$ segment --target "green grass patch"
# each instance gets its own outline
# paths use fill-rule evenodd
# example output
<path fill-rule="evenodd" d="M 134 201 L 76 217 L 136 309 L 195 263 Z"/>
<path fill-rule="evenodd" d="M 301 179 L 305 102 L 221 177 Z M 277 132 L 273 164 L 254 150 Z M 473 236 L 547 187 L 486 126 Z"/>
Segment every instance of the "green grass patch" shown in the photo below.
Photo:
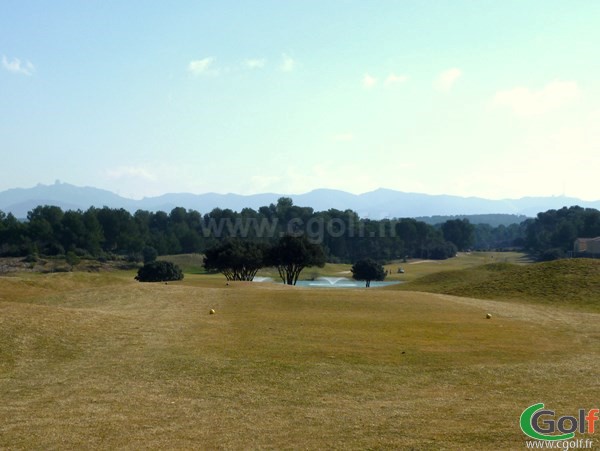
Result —
<path fill-rule="evenodd" d="M 224 277 L 188 273 L 183 281 L 165 284 L 135 282 L 132 271 L 91 273 L 19 274 L 0 278 L 0 449 L 460 449 L 471 450 L 524 449 L 524 437 L 518 426 L 518 417 L 526 407 L 538 401 L 563 414 L 575 415 L 578 408 L 593 408 L 600 394 L 599 314 L 552 304 L 545 305 L 464 298 L 394 289 L 337 290 L 236 282 L 225 285 Z M 510 271 L 535 269 L 538 265 L 515 266 L 503 263 L 465 270 L 457 269 L 438 275 L 438 283 L 455 284 L 447 274 L 467 273 L 482 283 Z M 445 262 L 455 269 L 457 262 Z"/>
<path fill-rule="evenodd" d="M 206 272 L 203 266 L 204 258 L 204 254 L 179 254 L 177 255 L 169 255 L 159 256 L 156 260 L 165 261 L 169 261 L 175 264 L 181 268 L 184 273 L 195 274 L 205 274 Z"/>
<path fill-rule="evenodd" d="M 510 263 L 496 263 L 460 270 L 439 272 L 427 275 L 405 284 L 393 287 L 394 289 L 432 292 L 466 297 L 526 301 L 589 309 L 593 311 L 600 311 L 600 260 L 584 259 L 566 259 L 556 261 L 524 265 L 518 265 Z"/>

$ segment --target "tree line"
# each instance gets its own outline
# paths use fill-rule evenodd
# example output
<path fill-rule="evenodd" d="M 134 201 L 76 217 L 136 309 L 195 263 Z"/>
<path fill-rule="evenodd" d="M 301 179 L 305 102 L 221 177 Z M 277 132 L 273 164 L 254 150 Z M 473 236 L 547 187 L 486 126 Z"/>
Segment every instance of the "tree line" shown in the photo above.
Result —
<path fill-rule="evenodd" d="M 554 209 L 539 213 L 535 219 L 527 221 L 524 240 L 525 247 L 540 260 L 553 260 L 567 256 L 569 251 L 573 250 L 574 241 L 578 238 L 592 238 L 600 236 L 600 211 L 592 208 L 584 208 L 577 206 L 570 206 L 556 210 Z"/>
<path fill-rule="evenodd" d="M 163 255 L 185 253 L 203 253 L 228 239 L 237 237 L 255 243 L 274 244 L 283 235 L 303 235 L 311 242 L 321 244 L 327 261 L 350 263 L 367 258 L 382 261 L 410 258 L 444 259 L 454 256 L 457 250 L 523 248 L 540 257 L 547 257 L 552 253 L 559 256 L 571 249 L 575 238 L 600 236 L 600 214 L 598 210 L 572 207 L 549 211 L 515 225 L 493 227 L 483 224 L 474 225 L 465 219 L 453 219 L 434 226 L 411 218 L 377 220 L 359 217 L 355 211 L 333 209 L 317 212 L 311 208 L 295 206 L 290 198 L 280 198 L 277 203 L 262 207 L 257 210 L 246 208 L 239 212 L 217 208 L 203 215 L 199 212 L 178 207 L 168 212 L 139 210 L 132 214 L 124 209 L 98 208 L 92 207 L 85 211 L 77 210 L 64 211 L 56 206 L 39 206 L 28 213 L 26 220 L 22 221 L 0 211 L 0 256 L 64 255 L 70 252 L 81 257 L 100 258 L 122 256 L 141 261 L 146 254 Z"/>
<path fill-rule="evenodd" d="M 254 242 L 274 244 L 283 235 L 302 235 L 322 246 L 327 260 L 334 262 L 352 262 L 368 257 L 381 261 L 407 257 L 441 259 L 451 257 L 467 243 L 463 241 L 452 242 L 445 237 L 442 229 L 413 219 L 375 220 L 360 217 L 352 210 L 331 210 L 316 212 L 311 208 L 295 206 L 290 198 L 280 198 L 277 203 L 254 210 L 247 208 L 237 212 L 227 209 L 216 208 L 204 215 L 196 211 L 177 207 L 168 212 L 139 210 L 132 214 L 124 209 L 100 208 L 92 207 L 85 211 L 77 210 L 62 211 L 58 206 L 39 206 L 28 213 L 26 221 L 19 221 L 11 214 L 0 213 L 0 256 L 26 256 L 32 254 L 55 256 L 72 252 L 81 257 L 106 258 L 116 255 L 142 260 L 145 253 L 161 255 L 188 253 L 203 253 L 218 244 L 235 237 Z M 453 227 L 454 240 L 460 240 Z"/>

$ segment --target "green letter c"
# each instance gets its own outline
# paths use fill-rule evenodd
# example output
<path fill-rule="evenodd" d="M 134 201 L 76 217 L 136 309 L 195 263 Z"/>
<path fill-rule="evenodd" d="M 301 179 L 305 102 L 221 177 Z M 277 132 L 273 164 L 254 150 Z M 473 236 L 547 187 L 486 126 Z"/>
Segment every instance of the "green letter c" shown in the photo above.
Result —
<path fill-rule="evenodd" d="M 520 417 L 520 426 L 523 432 L 530 437 L 539 440 L 555 441 L 560 440 L 567 440 L 573 438 L 575 434 L 573 433 L 568 433 L 560 435 L 556 435 L 552 436 L 538 433 L 532 426 L 532 417 L 536 411 L 544 408 L 544 403 L 539 403 L 531 406 L 524 410 Z"/>

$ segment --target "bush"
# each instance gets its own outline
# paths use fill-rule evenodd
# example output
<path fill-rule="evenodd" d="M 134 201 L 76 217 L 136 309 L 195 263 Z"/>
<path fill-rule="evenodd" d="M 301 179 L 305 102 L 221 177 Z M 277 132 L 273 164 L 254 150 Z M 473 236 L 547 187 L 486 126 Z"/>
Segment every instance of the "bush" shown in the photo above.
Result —
<path fill-rule="evenodd" d="M 34 263 L 38 262 L 39 258 L 39 256 L 35 253 L 30 253 L 22 260 L 23 262 Z"/>
<path fill-rule="evenodd" d="M 562 249 L 558 248 L 552 248 L 544 251 L 539 255 L 539 260 L 544 262 L 549 261 L 565 258 L 565 254 Z"/>
<path fill-rule="evenodd" d="M 442 260 L 456 256 L 457 250 L 456 246 L 450 242 L 433 242 L 428 247 L 428 258 L 435 260 Z"/>
<path fill-rule="evenodd" d="M 125 261 L 129 263 L 137 263 L 142 261 L 143 259 L 142 255 L 139 253 L 135 253 L 134 252 L 127 254 L 125 257 Z"/>
<path fill-rule="evenodd" d="M 144 265 L 139 271 L 135 279 L 141 282 L 152 282 L 171 281 L 182 280 L 184 276 L 180 268 L 172 262 L 164 261 L 155 261 Z"/>
<path fill-rule="evenodd" d="M 80 258 L 75 252 L 71 251 L 70 251 L 65 255 L 65 259 L 67 263 L 68 264 L 72 267 L 73 267 L 80 263 Z"/>
<path fill-rule="evenodd" d="M 46 254 L 52 256 L 65 255 L 65 250 L 63 246 L 57 243 L 51 243 L 45 247 L 44 252 Z"/>

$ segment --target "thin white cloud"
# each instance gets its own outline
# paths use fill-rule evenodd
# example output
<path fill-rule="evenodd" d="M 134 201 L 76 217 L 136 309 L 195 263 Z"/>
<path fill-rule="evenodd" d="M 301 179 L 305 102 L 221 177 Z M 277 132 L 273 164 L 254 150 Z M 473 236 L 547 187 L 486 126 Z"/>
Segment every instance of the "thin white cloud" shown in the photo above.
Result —
<path fill-rule="evenodd" d="M 188 70 L 192 75 L 196 76 L 205 75 L 211 73 L 215 73 L 215 71 L 210 69 L 215 59 L 211 57 L 209 57 L 198 60 L 191 60 L 188 66 Z"/>
<path fill-rule="evenodd" d="M 8 71 L 16 74 L 20 74 L 28 76 L 32 75 L 35 69 L 34 65 L 30 61 L 26 61 L 22 62 L 19 58 L 14 58 L 10 61 L 6 56 L 2 56 L 2 65 L 4 69 Z"/>
<path fill-rule="evenodd" d="M 462 71 L 457 68 L 451 68 L 441 72 L 436 79 L 434 83 L 434 87 L 439 91 L 444 92 L 449 92 L 457 81 L 462 75 Z"/>
<path fill-rule="evenodd" d="M 497 107 L 507 107 L 512 110 L 515 115 L 522 117 L 538 116 L 558 109 L 567 104 L 577 99 L 580 95 L 580 90 L 576 82 L 570 81 L 554 81 L 547 84 L 541 89 L 536 91 L 525 87 L 517 87 L 507 90 L 497 92 L 493 99 L 492 104 Z"/>
<path fill-rule="evenodd" d="M 158 178 L 151 172 L 147 169 L 142 167 L 121 166 L 116 168 L 110 169 L 106 171 L 106 176 L 111 179 L 138 178 L 149 181 L 154 181 Z"/>
<path fill-rule="evenodd" d="M 282 56 L 282 62 L 280 68 L 283 72 L 290 72 L 294 70 L 297 66 L 298 65 L 297 61 L 290 56 L 284 53 Z"/>
<path fill-rule="evenodd" d="M 245 61 L 245 65 L 247 68 L 254 69 L 259 69 L 263 68 L 266 64 L 266 59 L 254 58 L 252 59 L 248 59 Z"/>
<path fill-rule="evenodd" d="M 389 74 L 384 83 L 386 86 L 390 86 L 406 82 L 409 78 L 408 76 L 404 75 L 397 75 L 393 73 L 392 73 L 390 74 Z"/>
<path fill-rule="evenodd" d="M 369 89 L 373 87 L 377 84 L 377 78 L 374 77 L 367 73 L 366 73 L 363 78 L 363 85 L 364 87 Z"/>

